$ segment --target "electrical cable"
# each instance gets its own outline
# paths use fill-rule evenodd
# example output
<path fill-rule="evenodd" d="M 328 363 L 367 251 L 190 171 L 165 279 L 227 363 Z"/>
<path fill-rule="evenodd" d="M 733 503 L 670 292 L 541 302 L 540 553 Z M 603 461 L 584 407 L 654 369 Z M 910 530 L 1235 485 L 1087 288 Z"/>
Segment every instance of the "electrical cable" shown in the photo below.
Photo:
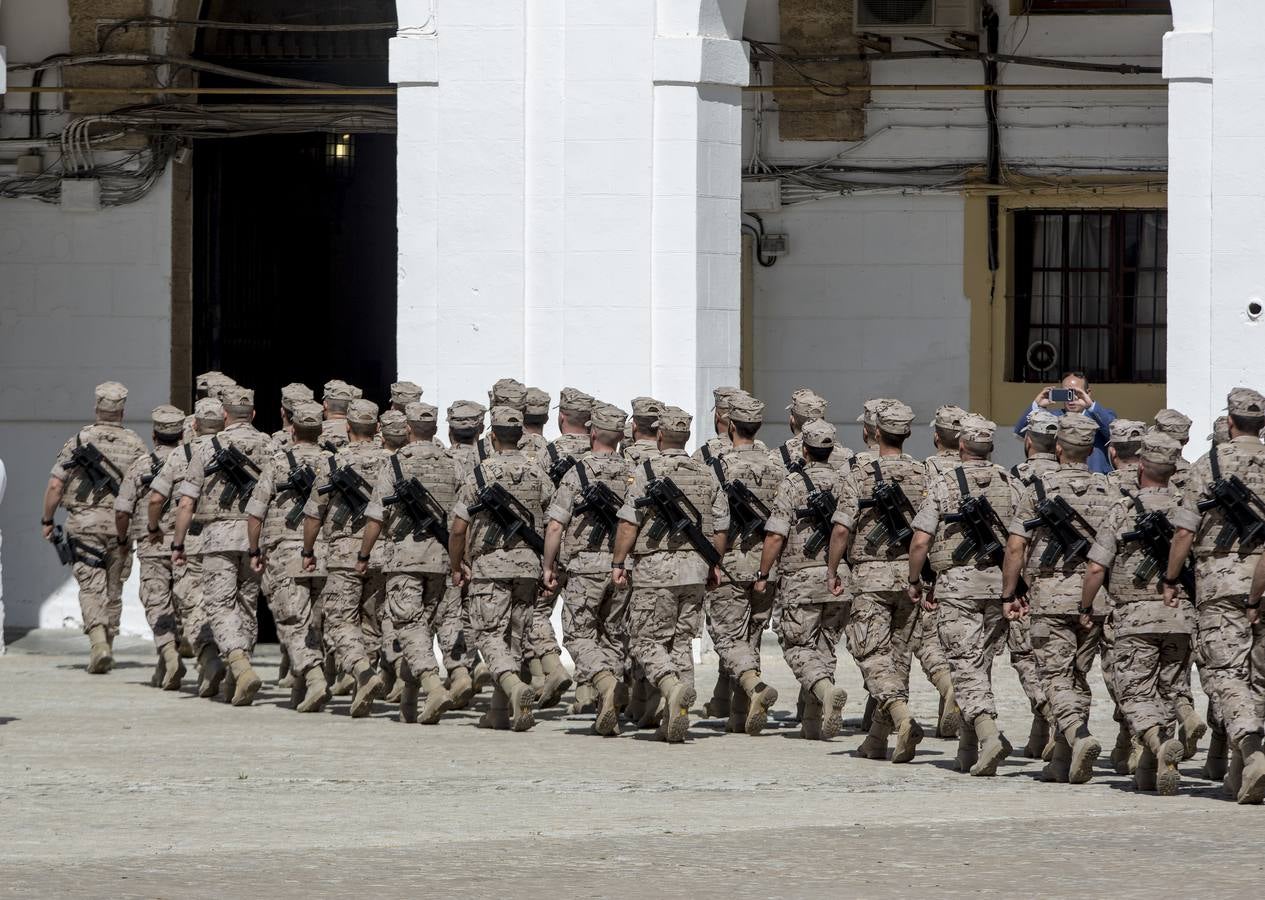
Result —
<path fill-rule="evenodd" d="M 58 67 L 88 65 L 150 66 L 173 65 L 240 80 L 283 87 L 326 89 L 345 87 L 342 85 L 272 76 L 185 57 L 176 57 L 159 54 L 135 52 L 68 55 L 55 61 L 44 60 L 38 63 L 24 63 L 10 64 L 7 68 L 9 72 L 32 71 Z"/>

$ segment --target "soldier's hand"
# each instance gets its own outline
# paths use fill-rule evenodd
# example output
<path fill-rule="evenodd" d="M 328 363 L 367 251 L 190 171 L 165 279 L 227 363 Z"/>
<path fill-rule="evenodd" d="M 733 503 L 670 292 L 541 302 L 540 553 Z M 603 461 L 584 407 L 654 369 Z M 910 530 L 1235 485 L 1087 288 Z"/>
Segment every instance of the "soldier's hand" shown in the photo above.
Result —
<path fill-rule="evenodd" d="M 1044 387 L 1035 397 L 1034 401 L 1039 408 L 1048 409 L 1051 405 L 1050 395 L 1051 387 Z"/>
<path fill-rule="evenodd" d="M 1013 599 L 1003 604 L 1003 614 L 1006 619 L 1012 621 L 1018 620 L 1024 613 L 1024 603 L 1018 599 Z"/>
<path fill-rule="evenodd" d="M 542 596 L 556 592 L 559 588 L 559 584 L 556 572 L 552 567 L 544 570 L 542 574 L 542 588 L 543 586 Z"/>
<path fill-rule="evenodd" d="M 358 576 L 363 577 L 367 575 L 368 563 L 358 559 L 354 565 L 354 569 Z"/>
<path fill-rule="evenodd" d="M 714 566 L 709 569 L 706 585 L 706 590 L 714 590 L 719 586 L 721 579 L 721 574 L 718 567 Z"/>
<path fill-rule="evenodd" d="M 1163 601 L 1166 606 L 1175 609 L 1179 607 L 1177 595 L 1177 589 L 1175 586 L 1164 584 L 1162 589 Z"/>
<path fill-rule="evenodd" d="M 468 565 L 463 562 L 451 570 L 451 580 L 454 587 L 460 589 L 470 582 L 470 573 Z"/>
<path fill-rule="evenodd" d="M 311 556 L 304 556 L 302 559 L 302 569 L 307 572 L 316 571 L 316 560 L 315 555 Z"/>
<path fill-rule="evenodd" d="M 906 585 L 906 594 L 912 603 L 917 604 L 921 603 L 923 594 L 921 584 L 912 582 Z"/>
<path fill-rule="evenodd" d="M 612 582 L 616 587 L 623 588 L 628 585 L 628 573 L 626 568 L 621 565 L 616 566 L 612 566 L 611 575 Z"/>
<path fill-rule="evenodd" d="M 841 596 L 844 592 L 844 585 L 843 580 L 837 571 L 827 573 L 827 586 L 830 592 L 834 596 Z"/>
<path fill-rule="evenodd" d="M 262 552 L 261 552 L 250 559 L 251 570 L 257 574 L 262 574 L 266 566 L 266 558 Z"/>
<path fill-rule="evenodd" d="M 182 566 L 186 564 L 187 560 L 186 554 L 184 550 L 179 550 L 173 549 L 171 555 L 172 564 L 175 566 Z"/>
<path fill-rule="evenodd" d="M 763 593 L 766 591 L 768 582 L 764 579 L 753 582 L 753 590 L 758 593 Z"/>
<path fill-rule="evenodd" d="M 54 530 L 54 525 L 48 524 L 50 525 L 42 525 L 42 533 L 44 541 L 52 541 Z"/>
<path fill-rule="evenodd" d="M 1249 606 L 1246 611 L 1246 618 L 1249 625 L 1255 626 L 1259 620 L 1260 616 L 1260 598 L 1257 598 L 1256 602 L 1257 606 Z"/>
<path fill-rule="evenodd" d="M 1079 617 L 1079 623 L 1083 631 L 1090 631 L 1093 627 L 1093 622 L 1091 614 L 1082 614 Z"/>

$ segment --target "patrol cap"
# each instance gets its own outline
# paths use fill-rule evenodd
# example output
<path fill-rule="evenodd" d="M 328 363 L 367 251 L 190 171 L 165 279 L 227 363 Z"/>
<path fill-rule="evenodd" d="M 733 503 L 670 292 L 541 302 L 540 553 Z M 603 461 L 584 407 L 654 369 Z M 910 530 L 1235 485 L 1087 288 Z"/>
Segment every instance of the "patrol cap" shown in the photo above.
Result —
<path fill-rule="evenodd" d="M 717 412 L 726 413 L 729 411 L 732 399 L 737 395 L 742 392 L 740 388 L 732 386 L 722 386 L 713 389 L 714 407 Z"/>
<path fill-rule="evenodd" d="M 625 424 L 623 429 L 624 441 L 630 443 L 633 439 L 633 423 L 631 417 Z"/>
<path fill-rule="evenodd" d="M 1059 428 L 1059 418 L 1051 413 L 1044 409 L 1037 409 L 1029 414 L 1028 420 L 1021 432 L 1037 435 L 1057 435 Z"/>
<path fill-rule="evenodd" d="M 828 408 L 828 401 L 809 388 L 800 388 L 792 393 L 791 400 L 786 409 L 801 419 L 811 420 L 824 418 Z"/>
<path fill-rule="evenodd" d="M 310 429 L 320 427 L 323 417 L 323 407 L 312 399 L 296 401 L 290 415 L 291 423 L 297 427 Z"/>
<path fill-rule="evenodd" d="M 524 423 L 524 413 L 520 410 L 509 406 L 499 405 L 493 407 L 491 411 L 491 423 L 493 428 L 521 428 Z"/>
<path fill-rule="evenodd" d="M 807 446 L 820 449 L 834 448 L 837 430 L 834 425 L 822 419 L 816 419 L 805 424 L 801 432 L 802 442 Z"/>
<path fill-rule="evenodd" d="M 1143 437 L 1140 455 L 1144 461 L 1166 465 L 1175 465 L 1181 454 L 1181 445 L 1179 441 L 1170 435 L 1158 430 L 1152 430 Z"/>
<path fill-rule="evenodd" d="M 182 434 L 185 416 L 183 411 L 171 405 L 161 405 L 154 408 L 151 412 L 151 418 L 154 432 L 166 436 L 177 436 Z"/>
<path fill-rule="evenodd" d="M 612 404 L 595 401 L 590 414 L 590 424 L 592 428 L 615 432 L 623 432 L 627 423 L 627 414 L 620 408 Z"/>
<path fill-rule="evenodd" d="M 513 378 L 504 378 L 497 381 L 489 393 L 490 405 L 494 407 L 499 406 L 508 406 L 521 410 L 525 407 L 527 387 Z"/>
<path fill-rule="evenodd" d="M 885 405 L 893 401 L 887 398 L 873 398 L 864 402 L 862 415 L 858 416 L 856 421 L 870 426 L 876 426 L 878 411 Z"/>
<path fill-rule="evenodd" d="M 404 413 L 391 409 L 381 414 L 379 421 L 379 429 L 381 434 L 386 437 L 399 438 L 404 438 L 408 436 L 408 424 Z"/>
<path fill-rule="evenodd" d="M 877 410 L 876 423 L 881 430 L 894 435 L 909 434 L 915 415 L 911 407 L 900 401 L 890 399 Z"/>
<path fill-rule="evenodd" d="M 663 402 L 648 396 L 640 396 L 633 399 L 631 403 L 633 418 L 654 420 L 665 410 L 666 406 Z"/>
<path fill-rule="evenodd" d="M 960 435 L 960 440 L 977 443 L 993 443 L 995 433 L 998 427 L 996 423 L 980 415 L 972 413 L 965 413 L 958 421 L 957 429 Z"/>
<path fill-rule="evenodd" d="M 1213 433 L 1209 435 L 1207 439 L 1215 444 L 1219 444 L 1227 442 L 1231 439 L 1229 431 L 1229 417 L 1224 415 L 1217 418 L 1214 423 Z"/>
<path fill-rule="evenodd" d="M 355 399 L 355 392 L 352 386 L 341 380 L 335 379 L 324 384 L 322 396 L 323 400 L 345 401 L 348 402 Z"/>
<path fill-rule="evenodd" d="M 224 406 L 218 399 L 207 397 L 198 400 L 195 405 L 194 416 L 196 421 L 222 423 L 224 416 Z"/>
<path fill-rule="evenodd" d="M 359 425 L 372 425 L 377 422 L 379 413 L 377 404 L 362 398 L 352 400 L 348 407 L 347 420 L 352 423 Z"/>
<path fill-rule="evenodd" d="M 212 386 L 236 383 L 233 379 L 220 371 L 212 370 L 196 376 L 195 381 L 195 386 L 198 391 L 207 392 Z"/>
<path fill-rule="evenodd" d="M 952 431 L 959 431 L 964 417 L 968 415 L 967 411 L 956 405 L 944 405 L 937 409 L 933 418 L 929 424 L 942 429 Z"/>
<path fill-rule="evenodd" d="M 523 410 L 526 415 L 539 416 L 548 416 L 550 407 L 550 395 L 542 389 L 533 387 L 526 390 Z"/>
<path fill-rule="evenodd" d="M 407 423 L 412 426 L 431 425 L 437 423 L 437 408 L 430 404 L 415 401 L 407 404 L 404 413 Z"/>
<path fill-rule="evenodd" d="M 281 387 L 281 405 L 288 412 L 292 412 L 295 404 L 301 401 L 314 401 L 314 391 L 303 383 L 291 383 Z"/>
<path fill-rule="evenodd" d="M 113 381 L 108 381 L 96 386 L 95 391 L 95 406 L 97 410 L 108 412 L 121 412 L 124 408 L 125 402 L 128 395 L 128 390 L 123 384 Z"/>
<path fill-rule="evenodd" d="M 590 395 L 578 389 L 570 387 L 564 387 L 560 393 L 559 410 L 570 413 L 587 414 L 595 407 L 595 399 Z"/>
<path fill-rule="evenodd" d="M 362 399 L 364 395 L 363 389 L 348 382 L 348 388 L 350 389 L 353 399 Z"/>
<path fill-rule="evenodd" d="M 390 385 L 390 399 L 392 403 L 403 406 L 419 400 L 423 394 L 423 389 L 415 383 L 408 381 L 398 381 Z"/>
<path fill-rule="evenodd" d="M 1067 413 L 1058 418 L 1057 440 L 1072 446 L 1092 447 L 1098 430 L 1098 425 L 1096 421 L 1080 413 Z"/>
<path fill-rule="evenodd" d="M 483 405 L 477 402 L 468 400 L 459 400 L 452 403 L 448 408 L 446 414 L 447 421 L 450 427 L 461 428 L 470 428 L 482 424 L 487 410 Z"/>
<path fill-rule="evenodd" d="M 1260 417 L 1265 416 L 1265 396 L 1255 390 L 1244 387 L 1236 387 L 1230 391 L 1227 401 L 1227 409 L 1230 414 L 1249 417 Z"/>
<path fill-rule="evenodd" d="M 1167 408 L 1159 410 L 1154 419 L 1155 428 L 1162 432 L 1171 436 L 1183 443 L 1189 439 L 1189 434 L 1192 423 L 1191 419 L 1177 410 Z"/>
<path fill-rule="evenodd" d="M 1109 425 L 1111 444 L 1135 443 L 1142 440 L 1147 431 L 1145 423 L 1136 420 L 1116 419 Z"/>
<path fill-rule="evenodd" d="M 681 408 L 667 405 L 659 415 L 653 427 L 658 430 L 669 433 L 688 435 L 692 424 L 692 416 Z"/>
<path fill-rule="evenodd" d="M 745 392 L 740 392 L 728 398 L 729 406 L 729 421 L 747 424 L 762 424 L 766 406 L 764 402 Z"/>
<path fill-rule="evenodd" d="M 242 414 L 254 409 L 254 390 L 236 384 L 224 386 L 219 393 L 219 398 L 230 413 Z"/>

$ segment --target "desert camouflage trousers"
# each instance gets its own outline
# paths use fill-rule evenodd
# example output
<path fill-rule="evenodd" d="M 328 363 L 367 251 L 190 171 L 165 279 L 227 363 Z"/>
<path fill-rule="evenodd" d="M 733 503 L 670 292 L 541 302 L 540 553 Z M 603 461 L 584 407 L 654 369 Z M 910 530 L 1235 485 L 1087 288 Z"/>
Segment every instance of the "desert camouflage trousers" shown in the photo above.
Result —
<path fill-rule="evenodd" d="M 920 607 L 914 604 L 903 590 L 858 592 L 853 599 L 845 630 L 849 649 L 861 671 L 867 692 L 884 707 L 893 700 L 907 700 L 913 636 L 918 622 Z"/>
<path fill-rule="evenodd" d="M 314 580 L 306 577 L 294 577 L 301 569 L 302 541 L 284 541 L 269 552 L 262 582 L 262 592 L 266 597 L 276 625 L 279 642 L 290 661 L 291 669 L 301 675 L 322 662 L 321 637 L 315 613 Z"/>
<path fill-rule="evenodd" d="M 72 563 L 72 572 L 79 588 L 79 600 L 84 633 L 98 626 L 104 626 L 111 637 L 117 636 L 122 610 L 122 588 L 131 571 L 132 561 L 130 544 L 121 547 L 113 536 L 74 532 L 68 528 L 67 535 L 83 557 Z"/>
<path fill-rule="evenodd" d="M 202 602 L 214 642 L 222 657 L 239 650 L 249 653 L 253 651 L 257 636 L 257 610 L 260 591 L 260 576 L 251 569 L 249 555 L 244 551 L 216 551 L 204 553 L 202 557 Z"/>
<path fill-rule="evenodd" d="M 1095 618 L 1089 629 L 1082 628 L 1078 614 L 1065 615 L 1039 615 L 1031 618 L 1031 641 L 1046 694 L 1060 731 L 1075 730 L 1087 723 L 1092 697 L 1088 681 L 1088 675 L 1101 647 L 1103 625 L 1101 617 Z"/>
<path fill-rule="evenodd" d="M 646 678 L 655 685 L 668 675 L 675 675 L 682 683 L 694 687 L 692 640 L 701 633 L 704 585 L 652 586 L 637 585 L 634 578 L 629 604 L 629 629 L 631 653 L 642 669 Z"/>
<path fill-rule="evenodd" d="M 170 555 L 138 557 L 140 569 L 140 599 L 154 638 L 155 647 L 158 651 L 177 640 L 177 619 L 173 597 L 175 580 Z"/>
<path fill-rule="evenodd" d="M 849 615 L 849 602 L 830 602 L 779 606 L 775 629 L 785 660 L 805 692 L 811 692 L 812 686 L 823 679 L 835 680 L 838 660 L 837 648 Z"/>
<path fill-rule="evenodd" d="M 1009 621 L 1006 644 L 1009 651 L 1011 664 L 1018 676 L 1022 688 L 1034 713 L 1047 701 L 1032 645 L 1030 630 L 1031 622 L 1029 616 Z"/>
<path fill-rule="evenodd" d="M 538 579 L 534 578 L 512 578 L 495 580 L 475 580 L 470 583 L 467 594 L 471 627 L 475 638 L 475 645 L 497 681 L 505 674 L 520 674 L 525 658 L 525 641 L 536 607 Z"/>
<path fill-rule="evenodd" d="M 1265 621 L 1250 625 L 1244 603 L 1245 597 L 1236 595 L 1202 601 L 1196 609 L 1198 652 L 1203 661 L 1201 673 L 1204 688 L 1210 696 L 1231 740 L 1236 743 L 1248 734 L 1261 732 L 1265 724 Z"/>
<path fill-rule="evenodd" d="M 350 674 L 360 662 L 375 663 L 381 650 L 382 638 L 380 623 L 381 607 L 384 601 L 385 579 L 380 570 L 370 570 L 366 576 L 360 576 L 352 569 L 330 568 L 320 598 L 323 621 L 325 644 L 332 653 L 337 671 Z"/>
<path fill-rule="evenodd" d="M 719 658 L 721 671 L 734 678 L 748 670 L 760 672 L 760 645 L 763 633 L 771 618 L 776 590 L 775 582 L 767 582 L 764 592 L 756 592 L 752 582 L 737 582 L 726 581 L 707 595 L 707 626 Z"/>
<path fill-rule="evenodd" d="M 473 669 L 478 660 L 470 617 L 467 590 L 453 587 L 450 583 L 445 589 L 436 629 L 439 645 L 444 658 L 445 667 L 450 672 L 456 668 Z"/>
<path fill-rule="evenodd" d="M 448 577 L 443 573 L 394 573 L 387 576 L 385 599 L 385 622 L 391 622 L 395 639 L 409 671 L 415 679 L 427 672 L 438 672 L 439 664 L 434 653 L 435 633 L 441 618 Z"/>
<path fill-rule="evenodd" d="M 945 653 L 956 701 L 963 714 L 964 721 L 971 722 L 980 715 L 997 716 L 992 680 L 992 665 L 1008 636 L 1009 624 L 1002 614 L 1002 604 L 996 599 L 955 599 L 941 601 L 936 611 L 938 639 Z"/>
<path fill-rule="evenodd" d="M 615 588 L 609 572 L 593 574 L 575 573 L 568 575 L 563 591 L 562 620 L 564 643 L 573 660 L 576 684 L 589 683 L 600 672 L 605 671 L 622 678 L 628 653 L 628 618 L 629 588 Z"/>
<path fill-rule="evenodd" d="M 1183 677 L 1188 676 L 1191 653 L 1191 636 L 1184 634 L 1156 634 L 1142 633 L 1116 636 L 1113 650 L 1113 675 L 1118 705 L 1131 733 L 1139 736 L 1153 726 L 1163 727 L 1174 720 Z"/>

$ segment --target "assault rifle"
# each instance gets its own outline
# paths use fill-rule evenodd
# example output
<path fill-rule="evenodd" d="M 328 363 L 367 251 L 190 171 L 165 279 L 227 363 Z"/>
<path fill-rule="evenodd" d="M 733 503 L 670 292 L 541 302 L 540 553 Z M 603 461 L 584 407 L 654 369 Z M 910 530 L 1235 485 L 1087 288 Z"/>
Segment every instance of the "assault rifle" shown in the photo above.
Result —
<path fill-rule="evenodd" d="M 1024 523 L 1024 528 L 1030 531 L 1043 527 L 1049 531 L 1049 539 L 1038 564 L 1042 568 L 1053 568 L 1061 558 L 1068 564 L 1076 565 L 1085 559 L 1091 546 L 1091 538 L 1096 536 L 1096 530 L 1061 496 L 1047 497 L 1040 479 L 1035 477 L 1032 482 L 1038 497 L 1035 518 Z M 1076 528 L 1078 522 L 1089 531 L 1090 538 L 1084 537 Z"/>
<path fill-rule="evenodd" d="M 362 517 L 370 499 L 371 488 L 367 481 L 350 466 L 338 468 L 331 457 L 329 463 L 330 469 L 329 482 L 317 490 L 319 495 L 324 495 L 335 492 L 343 502 L 344 509 L 335 514 L 332 521 L 336 528 L 341 528 L 350 519 L 358 519 Z"/>
<path fill-rule="evenodd" d="M 1166 515 L 1160 511 L 1146 511 L 1138 498 L 1133 499 L 1138 514 L 1133 530 L 1122 534 L 1121 541 L 1126 544 L 1141 543 L 1144 556 L 1134 572 L 1135 583 L 1145 585 L 1158 575 L 1163 576 L 1169 561 L 1174 529 Z M 1179 576 L 1179 581 L 1193 602 L 1196 590 L 1195 574 L 1187 561 L 1183 566 Z"/>
<path fill-rule="evenodd" d="M 72 451 L 66 469 L 79 469 L 86 480 L 77 493 L 77 499 L 81 501 L 86 499 L 90 493 L 106 492 L 117 497 L 119 491 L 122 475 L 110 460 L 106 457 L 91 443 L 82 443 L 77 440 L 76 446 Z"/>
<path fill-rule="evenodd" d="M 562 456 L 552 442 L 546 448 L 551 462 L 546 472 L 556 488 L 570 469 L 576 465 L 576 459 L 570 455 Z"/>
<path fill-rule="evenodd" d="M 874 508 L 877 512 L 878 524 L 866 538 L 866 551 L 875 555 L 884 546 L 895 545 L 907 550 L 913 535 L 907 516 L 907 511 L 913 513 L 912 505 L 904 493 L 899 483 L 884 480 L 879 461 L 875 460 L 872 465 L 876 481 L 872 497 L 858 501 L 860 509 Z"/>
<path fill-rule="evenodd" d="M 233 444 L 224 445 L 219 442 L 218 437 L 213 437 L 211 441 L 214 452 L 211 460 L 204 469 L 207 476 L 222 473 L 225 483 L 219 502 L 221 508 L 228 509 L 240 496 L 249 495 L 256 485 L 260 469 L 249 457 Z"/>
<path fill-rule="evenodd" d="M 76 562 L 82 562 L 92 568 L 104 568 L 106 564 L 104 553 L 72 539 L 65 532 L 62 526 L 58 525 L 54 529 L 50 541 L 53 545 L 61 565 L 72 565 Z"/>
<path fill-rule="evenodd" d="M 151 468 L 150 472 L 141 476 L 140 482 L 143 487 L 149 488 L 154 480 L 161 470 L 163 462 L 156 454 L 151 452 L 150 456 L 151 462 Z"/>
<path fill-rule="evenodd" d="M 499 545 L 507 550 L 517 537 L 539 556 L 544 556 L 544 539 L 536 532 L 534 516 L 517 498 L 497 482 L 488 483 L 483 475 L 482 466 L 477 466 L 474 472 L 477 487 L 476 502 L 467 509 L 472 517 L 479 513 L 487 513 L 490 521 L 484 537 L 485 549 Z"/>
<path fill-rule="evenodd" d="M 1215 548 L 1219 551 L 1228 550 L 1237 540 L 1243 549 L 1253 548 L 1265 535 L 1265 522 L 1259 513 L 1265 512 L 1265 502 L 1235 474 L 1223 477 L 1219 463 L 1217 450 L 1214 446 L 1210 456 L 1211 471 L 1214 479 L 1210 489 L 1211 497 L 1197 503 L 1198 512 L 1204 513 L 1219 508 L 1226 522 L 1215 540 Z"/>
<path fill-rule="evenodd" d="M 817 488 L 802 466 L 797 471 L 804 480 L 808 493 L 805 500 L 805 507 L 793 510 L 799 522 L 810 518 L 814 526 L 814 532 L 806 541 L 804 547 L 805 556 L 813 558 L 828 544 L 833 528 L 832 520 L 837 508 L 837 498 L 830 492 Z"/>
<path fill-rule="evenodd" d="M 765 525 L 770 515 L 768 508 L 740 479 L 727 480 L 721 460 L 711 455 L 704 446 L 705 455 L 715 472 L 720 485 L 727 495 L 730 512 L 730 525 L 728 536 L 731 543 L 740 543 L 758 535 L 763 538 Z"/>
<path fill-rule="evenodd" d="M 393 494 L 382 499 L 385 506 L 400 505 L 412 526 L 410 530 L 415 540 L 422 540 L 427 536 L 434 538 L 446 551 L 449 543 L 446 515 L 441 506 L 417 477 L 405 478 L 397 458 L 392 457 L 392 463 L 396 476 Z"/>
<path fill-rule="evenodd" d="M 634 502 L 636 509 L 650 508 L 655 520 L 646 533 L 651 540 L 658 541 L 666 537 L 680 537 L 685 539 L 696 553 L 711 567 L 720 568 L 731 581 L 735 580 L 723 568 L 721 555 L 701 528 L 702 516 L 692 502 L 669 477 L 656 477 L 648 460 L 643 463 L 647 478 L 646 494 Z"/>
<path fill-rule="evenodd" d="M 315 473 L 311 466 L 298 463 L 292 451 L 286 451 L 286 455 L 291 467 L 286 480 L 277 485 L 277 493 L 292 492 L 295 496 L 295 502 L 285 518 L 286 525 L 294 529 L 303 517 L 303 511 L 315 482 Z"/>
<path fill-rule="evenodd" d="M 944 520 L 948 524 L 961 523 L 963 540 L 954 551 L 951 558 L 954 563 L 960 565 L 971 559 L 979 566 L 1002 568 L 1005 556 L 1004 537 L 1008 530 L 987 498 L 970 494 L 964 470 L 959 466 L 956 473 L 963 500 L 957 512 L 945 515 Z M 1016 596 L 1025 596 L 1029 590 L 1025 578 L 1020 574 L 1015 591 Z"/>
<path fill-rule="evenodd" d="M 604 543 L 608 549 L 613 549 L 614 540 L 618 525 L 617 513 L 623 501 L 603 482 L 589 480 L 583 464 L 577 464 L 576 469 L 581 485 L 580 502 L 576 504 L 573 511 L 574 515 L 589 515 L 593 521 L 593 526 L 589 535 L 588 550 L 598 550 Z"/>

